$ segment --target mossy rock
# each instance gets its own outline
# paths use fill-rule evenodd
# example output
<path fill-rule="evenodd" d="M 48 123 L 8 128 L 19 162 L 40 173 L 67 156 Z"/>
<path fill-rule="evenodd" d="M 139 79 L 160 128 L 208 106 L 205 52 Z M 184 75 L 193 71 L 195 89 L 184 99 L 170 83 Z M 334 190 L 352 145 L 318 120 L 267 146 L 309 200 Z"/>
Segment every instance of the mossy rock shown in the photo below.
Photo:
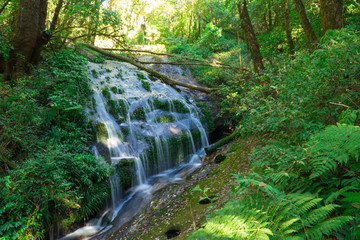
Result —
<path fill-rule="evenodd" d="M 138 108 L 134 110 L 133 114 L 131 116 L 132 119 L 136 120 L 140 120 L 145 121 L 146 119 L 145 112 L 143 108 L 142 107 L 138 107 Z"/>
<path fill-rule="evenodd" d="M 120 88 L 114 86 L 110 88 L 113 93 L 118 94 L 123 94 L 124 92 L 124 90 Z"/>
<path fill-rule="evenodd" d="M 150 83 L 144 80 L 142 80 L 142 87 L 146 90 L 150 92 L 151 90 L 151 88 Z"/>
<path fill-rule="evenodd" d="M 108 133 L 106 127 L 106 125 L 104 123 L 100 122 L 99 121 L 96 125 L 97 139 L 100 141 L 107 140 L 108 138 Z"/>
<path fill-rule="evenodd" d="M 108 87 L 106 87 L 102 89 L 102 93 L 104 97 L 108 100 L 112 99 L 111 98 L 111 94 L 110 91 Z"/>
<path fill-rule="evenodd" d="M 143 73 L 139 72 L 137 72 L 137 75 L 138 79 L 142 80 L 146 79 L 145 75 Z"/>
<path fill-rule="evenodd" d="M 136 174 L 135 163 L 134 159 L 122 159 L 116 164 L 115 169 L 119 177 L 119 179 L 121 186 L 125 189 L 129 189 L 132 185 L 133 179 L 136 178 Z"/>

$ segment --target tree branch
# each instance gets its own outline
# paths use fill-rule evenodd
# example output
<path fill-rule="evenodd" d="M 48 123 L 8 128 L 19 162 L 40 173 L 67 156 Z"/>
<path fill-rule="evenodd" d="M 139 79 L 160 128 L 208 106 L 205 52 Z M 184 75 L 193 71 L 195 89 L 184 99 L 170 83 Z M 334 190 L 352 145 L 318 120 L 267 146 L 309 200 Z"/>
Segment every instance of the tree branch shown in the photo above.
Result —
<path fill-rule="evenodd" d="M 163 82 L 170 85 L 175 85 L 180 86 L 191 89 L 197 90 L 202 92 L 209 93 L 217 90 L 219 90 L 214 88 L 202 87 L 191 84 L 180 82 L 173 80 L 166 76 L 150 68 L 143 65 L 137 61 L 128 57 L 112 53 L 92 45 L 88 44 L 83 44 L 87 47 L 104 55 L 107 56 L 123 61 L 130 63 L 135 66 L 141 69 L 158 78 Z"/>
<path fill-rule="evenodd" d="M 217 67 L 222 67 L 230 69 L 241 72 L 242 71 L 249 71 L 248 69 L 235 67 L 225 63 L 218 61 L 215 63 L 209 61 L 184 57 L 180 58 L 184 59 L 197 62 L 202 62 L 200 63 L 195 63 L 187 64 L 184 62 L 177 64 L 170 62 L 141 62 L 139 63 L 146 64 L 161 64 L 180 65 L 199 65 Z M 180 57 L 173 54 L 161 53 L 160 53 L 144 50 L 121 49 L 106 48 L 102 48 L 105 50 L 110 51 L 132 52 L 144 53 L 148 53 L 152 55 L 175 57 L 179 58 Z"/>
<path fill-rule="evenodd" d="M 1 8 L 0 11 L 0 16 L 1 14 L 7 5 L 11 0 L 7 0 Z"/>

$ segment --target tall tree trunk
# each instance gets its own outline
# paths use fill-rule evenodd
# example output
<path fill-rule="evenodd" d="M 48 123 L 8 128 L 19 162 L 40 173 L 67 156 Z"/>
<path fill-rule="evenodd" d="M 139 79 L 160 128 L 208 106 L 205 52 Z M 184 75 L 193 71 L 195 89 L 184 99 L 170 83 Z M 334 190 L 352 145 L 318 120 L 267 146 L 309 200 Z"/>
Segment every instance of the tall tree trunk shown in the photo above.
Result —
<path fill-rule="evenodd" d="M 262 60 L 263 58 L 260 51 L 260 47 L 257 40 L 251 21 L 247 8 L 246 4 L 246 0 L 242 0 L 242 3 L 238 2 L 237 5 L 240 17 L 241 25 L 241 27 L 244 33 L 247 46 L 251 54 L 251 57 L 253 62 L 254 70 L 255 72 L 259 72 L 260 70 L 264 69 L 263 61 Z"/>
<path fill-rule="evenodd" d="M 12 48 L 10 52 L 9 61 L 8 61 L 5 75 L 8 80 L 23 74 L 29 73 L 31 69 L 31 64 L 36 65 L 40 58 L 40 52 L 42 47 L 48 40 L 43 34 L 44 32 L 47 9 L 47 0 L 20 0 L 19 7 L 15 17 L 14 34 L 12 40 Z"/>
<path fill-rule="evenodd" d="M 295 5 L 296 10 L 301 22 L 305 32 L 306 36 L 308 40 L 309 44 L 311 44 L 313 49 L 317 48 L 316 47 L 316 45 L 315 45 L 318 41 L 315 33 L 313 29 L 307 16 L 305 8 L 302 2 L 302 0 L 293 0 Z"/>
<path fill-rule="evenodd" d="M 294 43 L 293 41 L 291 32 L 292 32 L 290 19 L 289 10 L 289 5 L 288 0 L 282 0 L 282 5 L 284 16 L 284 27 L 286 32 L 286 36 L 289 49 L 290 56 L 294 54 Z"/>
<path fill-rule="evenodd" d="M 322 33 L 325 34 L 327 30 L 332 29 L 338 29 L 343 27 L 344 20 L 343 19 L 343 1 L 341 0 L 320 0 L 320 11 L 321 17 Z"/>

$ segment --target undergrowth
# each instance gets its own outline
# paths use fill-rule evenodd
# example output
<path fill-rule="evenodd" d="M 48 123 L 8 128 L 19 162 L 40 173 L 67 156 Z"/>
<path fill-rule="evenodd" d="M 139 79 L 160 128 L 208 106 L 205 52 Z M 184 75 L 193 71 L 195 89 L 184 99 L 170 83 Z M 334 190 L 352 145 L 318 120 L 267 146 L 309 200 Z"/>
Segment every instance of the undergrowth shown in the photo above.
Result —
<path fill-rule="evenodd" d="M 96 137 L 94 126 L 88 119 L 84 106 L 91 103 L 89 96 L 91 96 L 86 69 L 86 60 L 68 49 L 64 49 L 51 56 L 47 56 L 46 60 L 42 62 L 41 68 L 35 76 L 18 79 L 10 84 L 4 82 L 0 82 L 0 196 L 0 235 L 6 239 L 42 239 L 50 237 L 46 233 L 56 232 L 58 222 L 63 227 L 76 221 L 82 221 L 95 214 L 107 197 L 109 192 L 107 180 L 109 170 L 88 150 L 88 146 L 94 142 Z"/>
<path fill-rule="evenodd" d="M 244 137 L 254 135 L 262 136 L 261 146 L 251 153 L 251 171 L 234 175 L 233 200 L 207 220 L 202 227 L 195 232 L 190 239 L 360 239 L 360 161 L 359 95 L 360 59 L 360 39 L 357 31 L 350 27 L 335 31 L 328 31 L 320 41 L 318 49 L 313 52 L 299 50 L 290 62 L 288 56 L 279 54 L 277 63 L 259 75 L 240 74 L 238 79 L 226 80 L 226 75 L 222 78 L 224 87 L 221 92 L 223 96 L 222 106 L 224 111 L 230 113 L 230 120 L 236 125 L 241 125 L 240 134 Z"/>

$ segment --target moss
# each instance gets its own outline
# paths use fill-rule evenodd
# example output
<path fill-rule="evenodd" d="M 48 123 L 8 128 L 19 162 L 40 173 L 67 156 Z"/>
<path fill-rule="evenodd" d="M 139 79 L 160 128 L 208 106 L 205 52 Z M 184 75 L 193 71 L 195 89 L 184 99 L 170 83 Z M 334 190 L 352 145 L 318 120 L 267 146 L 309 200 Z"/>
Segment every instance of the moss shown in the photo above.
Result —
<path fill-rule="evenodd" d="M 140 72 L 137 72 L 137 75 L 138 79 L 144 80 L 146 78 L 144 74 Z"/>
<path fill-rule="evenodd" d="M 169 115 L 161 115 L 163 116 L 159 116 L 156 120 L 157 122 L 164 123 L 174 122 L 175 120 L 173 116 Z"/>
<path fill-rule="evenodd" d="M 151 91 L 150 83 L 146 81 L 142 80 L 142 86 L 145 90 L 150 91 Z"/>
<path fill-rule="evenodd" d="M 191 112 L 189 110 L 184 103 L 178 100 L 173 100 L 172 102 L 175 108 L 175 111 L 179 113 L 187 113 Z"/>
<path fill-rule="evenodd" d="M 200 121 L 206 126 L 209 132 L 210 133 L 211 133 L 215 130 L 214 119 L 212 118 L 210 110 L 206 109 L 207 108 L 202 108 L 201 111 L 203 114 L 203 116 L 202 116 Z"/>
<path fill-rule="evenodd" d="M 105 124 L 101 122 L 98 122 L 96 125 L 97 138 L 98 140 L 99 141 L 108 139 L 108 134 Z"/>
<path fill-rule="evenodd" d="M 159 79 L 151 75 L 149 77 L 151 81 L 157 81 Z"/>
<path fill-rule="evenodd" d="M 116 78 L 122 80 L 124 80 L 122 74 L 122 72 L 120 72 L 116 74 L 115 77 Z"/>
<path fill-rule="evenodd" d="M 105 79 L 107 83 L 110 83 L 110 77 L 108 76 L 106 76 Z"/>
<path fill-rule="evenodd" d="M 146 120 L 145 113 L 144 109 L 141 107 L 137 107 L 139 108 L 135 109 L 131 117 L 132 119 L 136 120 L 140 120 L 144 121 Z"/>
<path fill-rule="evenodd" d="M 130 131 L 128 127 L 124 127 L 122 128 L 121 129 L 121 130 L 125 138 L 128 136 Z"/>
<path fill-rule="evenodd" d="M 115 168 L 118 175 L 121 186 L 125 189 L 129 189 L 131 187 L 133 179 L 137 176 L 136 175 L 135 164 L 134 159 L 122 159 L 117 163 Z"/>
<path fill-rule="evenodd" d="M 118 102 L 119 107 L 120 115 L 125 118 L 127 115 L 127 110 L 125 100 L 120 99 Z"/>
<path fill-rule="evenodd" d="M 94 78 L 98 78 L 98 72 L 94 69 L 91 70 L 92 75 Z"/>
<path fill-rule="evenodd" d="M 110 91 L 108 87 L 106 87 L 102 89 L 102 93 L 104 97 L 108 100 L 112 99 L 111 98 L 111 94 Z"/>
<path fill-rule="evenodd" d="M 110 88 L 111 91 L 116 94 L 123 94 L 124 92 L 124 90 L 120 88 L 114 86 Z"/>
<path fill-rule="evenodd" d="M 170 104 L 166 101 L 162 101 L 157 98 L 156 97 L 153 101 L 154 108 L 157 109 L 161 110 L 168 111 L 170 110 L 169 105 Z"/>

